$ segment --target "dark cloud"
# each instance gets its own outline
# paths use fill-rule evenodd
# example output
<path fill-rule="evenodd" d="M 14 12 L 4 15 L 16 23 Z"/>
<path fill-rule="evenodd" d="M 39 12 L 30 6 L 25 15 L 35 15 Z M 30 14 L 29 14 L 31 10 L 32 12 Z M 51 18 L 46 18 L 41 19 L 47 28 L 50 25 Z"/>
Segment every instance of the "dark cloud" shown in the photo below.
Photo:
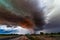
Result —
<path fill-rule="evenodd" d="M 26 14 L 31 15 L 32 15 L 33 18 L 32 19 L 34 23 L 36 26 L 37 31 L 38 29 L 37 28 L 42 29 L 42 26 L 45 24 L 44 19 L 44 15 L 41 8 L 38 8 L 38 1 L 36 0 L 31 1 L 33 0 L 11 0 L 13 1 L 12 5 L 16 8 L 19 9 L 19 8 L 23 10 L 25 13 L 26 11 Z M 28 12 L 29 13 L 27 13 L 27 12 Z"/>
<path fill-rule="evenodd" d="M 44 15 L 42 11 L 42 9 L 39 8 L 37 6 L 39 6 L 37 5 L 37 1 L 36 0 L 34 1 L 31 0 L 31 1 L 26 1 L 26 0 L 24 1 L 24 0 L 11 0 L 11 3 L 13 7 L 16 8 L 16 10 L 18 10 L 21 11 L 22 10 L 22 13 L 17 13 L 15 14 L 14 12 L 12 15 L 11 11 L 6 10 L 6 13 L 5 10 L 3 10 L 0 12 L 0 17 L 3 18 L 8 24 L 13 24 L 15 23 L 19 25 L 22 25 L 22 26 L 25 25 L 26 26 L 27 23 L 27 26 L 29 25 L 30 27 L 33 27 L 35 25 L 35 30 L 41 29 L 40 30 L 43 29 L 43 26 L 45 24 L 45 21 L 44 21 Z M 16 14 L 21 14 L 18 16 Z M 25 13 L 22 15 L 23 12 Z M 29 16 L 29 15 L 31 15 Z M 26 16 L 28 16 L 26 17 Z M 27 18 L 27 17 L 29 17 Z M 19 23 L 19 22 L 21 22 Z M 32 21 L 31 21 L 32 20 Z"/>

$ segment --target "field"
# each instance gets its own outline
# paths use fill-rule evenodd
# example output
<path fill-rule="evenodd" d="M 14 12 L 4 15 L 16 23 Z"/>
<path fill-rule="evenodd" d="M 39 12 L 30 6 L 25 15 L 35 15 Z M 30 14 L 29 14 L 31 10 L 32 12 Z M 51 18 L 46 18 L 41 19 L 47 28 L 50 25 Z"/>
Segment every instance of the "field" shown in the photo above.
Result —
<path fill-rule="evenodd" d="M 0 35 L 0 40 L 60 40 L 60 35 L 43 35 L 37 34 L 33 34 L 31 35 L 27 34 L 25 35 Z"/>

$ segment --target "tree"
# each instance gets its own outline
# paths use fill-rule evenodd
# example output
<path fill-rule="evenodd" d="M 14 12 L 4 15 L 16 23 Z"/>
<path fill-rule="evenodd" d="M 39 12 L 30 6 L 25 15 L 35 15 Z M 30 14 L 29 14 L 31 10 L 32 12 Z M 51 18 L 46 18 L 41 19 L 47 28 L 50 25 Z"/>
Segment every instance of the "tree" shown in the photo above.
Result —
<path fill-rule="evenodd" d="M 45 33 L 41 32 L 39 33 L 42 35 Z"/>
<path fill-rule="evenodd" d="M 49 35 L 49 33 L 45 33 L 45 35 Z"/>

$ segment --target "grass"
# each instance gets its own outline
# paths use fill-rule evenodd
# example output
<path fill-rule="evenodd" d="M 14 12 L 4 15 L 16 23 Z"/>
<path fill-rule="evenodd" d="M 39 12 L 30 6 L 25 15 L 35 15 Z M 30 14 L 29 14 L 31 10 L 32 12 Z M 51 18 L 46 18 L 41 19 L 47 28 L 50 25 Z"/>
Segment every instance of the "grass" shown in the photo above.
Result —
<path fill-rule="evenodd" d="M 15 37 L 20 35 L 8 34 L 0 34 L 0 38 L 4 38 Z"/>

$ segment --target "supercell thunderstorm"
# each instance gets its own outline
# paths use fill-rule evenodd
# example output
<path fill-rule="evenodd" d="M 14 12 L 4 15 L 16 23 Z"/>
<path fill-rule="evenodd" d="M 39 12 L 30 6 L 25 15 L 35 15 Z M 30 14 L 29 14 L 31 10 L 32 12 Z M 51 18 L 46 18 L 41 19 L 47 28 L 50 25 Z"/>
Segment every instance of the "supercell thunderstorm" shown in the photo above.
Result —
<path fill-rule="evenodd" d="M 6 0 L 5 2 L 4 0 L 0 0 L 0 4 L 1 4 L 1 6 L 5 7 L 7 10 L 11 11 L 11 13 L 10 12 L 6 12 L 6 14 L 4 14 L 5 12 L 3 13 L 1 12 L 1 14 L 0 14 L 1 16 L 0 17 L 2 17 L 4 20 L 3 20 L 4 22 L 2 22 L 2 24 L 5 22 L 7 24 L 11 25 L 11 24 L 15 24 L 15 25 L 21 25 L 22 27 L 24 27 L 24 28 L 31 28 L 31 29 L 34 28 L 35 31 L 37 31 L 37 30 L 42 30 L 43 29 L 43 26 L 45 24 L 45 21 L 44 20 L 46 19 L 44 18 L 45 16 L 44 16 L 44 12 L 43 12 L 44 10 L 43 10 L 44 6 L 41 4 L 43 2 L 44 3 L 44 1 L 40 1 L 40 0 L 38 0 L 36 1 L 36 0 L 34 0 L 32 1 L 32 0 L 31 1 L 28 1 L 29 0 L 23 1 L 23 0 L 21 0 L 21 3 L 19 3 L 20 2 L 19 0 L 13 1 L 13 4 L 12 1 L 8 1 Z M 8 14 L 7 16 L 6 14 Z M 26 17 L 28 17 L 27 19 Z M 4 9 L 2 11 L 4 10 L 5 11 Z M 27 3 L 29 3 L 27 4 Z M 17 4 L 19 4 L 17 5 Z M 19 2 L 18 2 L 19 1 Z M 18 2 L 18 3 L 17 2 Z M 16 5 L 16 6 L 15 5 Z M 40 6 L 41 5 L 41 6 Z M 9 13 L 10 13 L 10 14 Z M 6 15 L 6 16 L 5 15 Z M 22 17 L 21 16 L 22 16 Z M 5 21 L 6 20 L 6 21 Z M 30 21 L 29 21 L 30 20 Z"/>
<path fill-rule="evenodd" d="M 60 6 L 59 6 L 59 1 L 56 1 L 56 0 L 10 0 L 8 1 L 8 0 L 0 0 L 0 24 L 15 25 L 15 26 L 21 26 L 22 28 L 24 28 L 24 29 L 27 28 L 28 29 L 28 28 L 33 30 L 38 31 L 38 30 L 43 30 L 45 25 L 51 22 L 51 19 L 53 19 L 55 17 L 55 15 L 57 15 L 57 13 L 56 12 L 59 12 L 57 11 L 59 9 Z M 57 2 L 58 2 L 58 3 Z M 55 11 L 56 11 L 56 12 Z M 54 14 L 55 13 L 55 14 Z M 58 14 L 59 14 L 59 13 Z"/>

